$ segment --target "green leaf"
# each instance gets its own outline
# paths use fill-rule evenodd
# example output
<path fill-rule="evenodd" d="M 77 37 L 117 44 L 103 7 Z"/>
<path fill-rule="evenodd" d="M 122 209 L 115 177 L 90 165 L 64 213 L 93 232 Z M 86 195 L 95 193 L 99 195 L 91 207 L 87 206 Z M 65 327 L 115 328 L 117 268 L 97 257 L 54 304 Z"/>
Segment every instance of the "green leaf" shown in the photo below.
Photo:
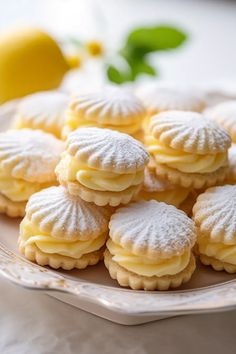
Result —
<path fill-rule="evenodd" d="M 154 68 L 144 59 L 136 58 L 135 57 L 127 59 L 128 64 L 129 62 L 131 72 L 132 74 L 132 80 L 135 80 L 137 76 L 138 76 L 141 74 L 145 74 L 153 76 L 157 75 L 156 74 L 155 68 Z"/>
<path fill-rule="evenodd" d="M 107 76 L 110 81 L 117 84 L 121 84 L 128 81 L 131 81 L 131 78 L 129 74 L 126 73 L 128 72 L 123 72 L 119 70 L 115 67 L 112 65 L 108 65 L 107 70 Z"/>
<path fill-rule="evenodd" d="M 187 37 L 185 33 L 173 27 L 167 26 L 155 26 L 157 27 L 141 28 L 136 29 L 129 34 L 125 47 L 126 51 L 132 52 L 132 55 L 140 56 L 144 56 L 146 53 L 163 50 L 174 49 L 181 45 L 185 41 Z"/>
<path fill-rule="evenodd" d="M 156 72 L 154 68 L 148 63 L 143 60 L 134 60 L 134 59 L 127 61 L 127 63 L 128 68 L 124 71 L 125 70 L 120 70 L 114 66 L 110 64 L 107 68 L 107 76 L 110 81 L 119 84 L 130 81 L 134 81 L 141 73 L 146 74 L 154 76 L 156 75 Z"/>
<path fill-rule="evenodd" d="M 185 41 L 187 37 L 185 33 L 178 29 L 170 26 L 154 26 L 156 27 L 138 28 L 130 33 L 123 47 L 119 52 L 119 54 L 127 64 L 124 68 L 121 69 L 112 65 L 107 66 L 107 77 L 113 82 L 119 84 L 129 81 L 133 81 L 141 74 L 145 74 L 154 76 L 157 75 L 155 68 L 150 65 L 148 61 L 148 54 L 157 51 L 174 49 L 181 45 Z"/>

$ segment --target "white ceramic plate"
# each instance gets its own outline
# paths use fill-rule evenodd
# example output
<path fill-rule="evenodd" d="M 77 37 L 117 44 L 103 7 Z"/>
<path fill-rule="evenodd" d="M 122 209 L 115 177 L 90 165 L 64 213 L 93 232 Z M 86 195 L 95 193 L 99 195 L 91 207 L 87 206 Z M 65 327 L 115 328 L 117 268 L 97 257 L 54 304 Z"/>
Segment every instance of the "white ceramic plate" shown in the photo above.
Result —
<path fill-rule="evenodd" d="M 97 315 L 115 322 L 129 325 L 143 323 L 156 320 L 165 317 L 193 313 L 209 312 L 232 309 L 236 307 L 236 277 L 223 272 L 217 273 L 207 267 L 199 266 L 190 282 L 177 291 L 161 292 L 153 292 L 135 291 L 121 288 L 110 277 L 102 262 L 98 265 L 81 271 L 77 270 L 66 272 L 49 270 L 27 261 L 18 255 L 17 248 L 18 227 L 20 220 L 13 220 L 2 215 L 0 219 L 0 274 L 19 285 L 25 287 L 43 291 L 60 300 Z M 4 130 L 8 126 L 14 111 L 15 103 L 5 105 L 0 111 L 0 130 Z"/>

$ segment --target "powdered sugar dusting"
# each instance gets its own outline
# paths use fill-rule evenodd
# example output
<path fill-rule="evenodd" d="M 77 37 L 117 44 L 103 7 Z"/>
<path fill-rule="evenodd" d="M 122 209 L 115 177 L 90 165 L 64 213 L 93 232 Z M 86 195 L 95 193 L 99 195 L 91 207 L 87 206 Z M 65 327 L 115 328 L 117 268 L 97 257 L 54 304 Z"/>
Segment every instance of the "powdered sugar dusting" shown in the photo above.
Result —
<path fill-rule="evenodd" d="M 139 170 L 143 170 L 149 159 L 149 155 L 143 145 L 133 138 L 125 134 L 113 130 L 96 128 L 80 128 L 69 135 L 67 142 L 67 149 L 70 154 L 80 161 L 87 163 L 89 167 L 98 168 L 102 170 L 113 171 L 118 173 L 127 172 L 135 172 Z"/>
<path fill-rule="evenodd" d="M 36 224 L 42 232 L 50 232 L 51 236 L 58 238 L 62 238 L 84 240 L 93 239 L 100 235 L 108 230 L 108 224 L 110 213 L 106 207 L 98 207 L 92 203 L 88 203 L 77 197 L 75 197 L 69 194 L 64 187 L 58 186 L 45 189 L 35 194 L 30 198 L 26 208 L 26 216 Z"/>
<path fill-rule="evenodd" d="M 207 191 L 199 196 L 195 205 L 193 209 L 194 219 L 196 224 L 200 229 L 203 232 L 215 242 L 223 242 L 227 244 L 236 244 L 236 185 L 224 185 L 226 186 L 209 188 Z"/>
<path fill-rule="evenodd" d="M 60 154 L 62 153 L 64 146 L 63 142 L 62 142 L 51 135 L 38 130 L 23 129 L 21 130 L 10 130 L 0 134 L 0 163 L 2 168 L 8 171 L 12 177 L 26 180 L 32 182 L 45 182 L 54 180 L 55 178 L 54 170 L 60 158 Z"/>
<path fill-rule="evenodd" d="M 153 201 L 142 201 L 132 204 L 127 207 L 119 209 L 117 211 L 112 217 L 109 225 L 110 231 L 110 236 L 114 242 L 119 242 L 119 244 L 125 248 L 129 248 L 132 253 L 140 255 L 146 255 L 151 254 L 160 255 L 164 253 L 165 257 L 182 254 L 187 248 L 191 248 L 195 242 L 196 238 L 194 223 L 185 213 L 170 205 L 152 200 Z"/>
<path fill-rule="evenodd" d="M 105 124 L 118 125 L 123 124 L 125 125 L 134 123 L 140 121 L 144 116 L 145 112 L 144 108 L 139 100 L 128 90 L 124 88 L 119 88 L 110 86 L 112 87 L 106 87 L 100 91 L 76 96 L 72 101 L 70 105 L 70 108 L 72 112 L 79 116 L 79 117 L 91 122 L 96 122 L 101 124 Z"/>
<path fill-rule="evenodd" d="M 150 111 L 154 113 L 170 110 L 194 111 L 199 112 L 204 108 L 205 104 L 203 98 L 199 95 L 193 94 L 189 88 L 182 88 L 173 86 L 173 85 L 169 86 L 157 84 L 153 84 L 151 85 L 144 85 L 142 89 L 138 91 L 137 95 L 138 95 L 146 108 Z"/>
<path fill-rule="evenodd" d="M 174 186 L 170 184 L 167 180 L 162 179 L 156 175 L 155 170 L 149 169 L 151 168 L 146 167 L 144 173 L 144 179 L 143 190 L 149 192 L 159 192 L 174 189 Z"/>
<path fill-rule="evenodd" d="M 211 108 L 208 108 L 205 112 L 206 116 L 208 117 L 217 123 L 229 132 L 231 136 L 233 141 L 236 142 L 236 100 L 232 100 L 234 101 L 227 101 L 219 104 Z"/>
<path fill-rule="evenodd" d="M 167 112 L 163 112 L 154 116 L 151 121 L 150 126 L 151 132 L 155 138 L 159 139 L 163 143 L 168 145 L 174 149 L 182 150 L 188 152 L 201 154 L 210 153 L 212 154 L 226 151 L 232 142 L 228 133 L 213 122 L 207 119 L 202 114 L 194 112 L 172 111 Z"/>
<path fill-rule="evenodd" d="M 21 101 L 17 109 L 15 121 L 17 127 L 17 120 L 23 119 L 24 124 L 28 124 L 36 129 L 44 126 L 45 130 L 55 128 L 53 129 L 59 130 L 62 128 L 65 118 L 65 111 L 67 107 L 69 99 L 67 95 L 63 93 L 55 91 L 46 91 L 33 94 L 28 96 Z"/>

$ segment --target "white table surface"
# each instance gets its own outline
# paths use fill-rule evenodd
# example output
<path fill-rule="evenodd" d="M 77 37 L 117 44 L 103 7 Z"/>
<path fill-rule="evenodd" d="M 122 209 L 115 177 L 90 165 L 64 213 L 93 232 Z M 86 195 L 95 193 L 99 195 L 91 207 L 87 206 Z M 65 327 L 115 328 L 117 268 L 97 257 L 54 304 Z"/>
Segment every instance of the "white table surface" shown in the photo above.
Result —
<path fill-rule="evenodd" d="M 68 354 L 72 353 L 87 354 L 155 354 L 159 353 L 174 354 L 223 354 L 235 353 L 235 345 L 236 311 L 214 314 L 176 317 L 138 326 L 124 326 L 112 323 L 57 301 L 46 295 L 19 288 L 2 280 L 0 287 L 0 354 Z"/>
<path fill-rule="evenodd" d="M 103 354 L 150 354 L 154 353 L 179 354 L 228 354 L 235 353 L 236 335 L 236 311 L 214 314 L 177 317 L 139 326 L 129 327 L 117 325 L 59 302 L 54 299 L 42 294 L 19 288 L 0 279 L 0 354 L 52 354 L 56 353 Z M 161 21 L 179 24 L 190 31 L 192 39 L 179 53 L 159 55 L 158 64 L 165 79 L 201 82 L 205 81 L 236 80 L 235 64 L 236 60 L 236 1 L 211 1 L 171 0 L 167 1 L 153 0 L 105 0 L 100 2 L 107 8 L 106 17 L 108 27 L 112 29 L 107 40 L 111 42 L 129 27 L 141 23 Z M 34 0 L 5 1 L 0 0 L 0 29 L 16 23 L 31 23 L 45 26 L 52 31 L 58 30 L 62 33 L 77 32 L 90 37 L 97 33 L 94 27 L 94 22 L 86 16 L 88 0 L 76 2 L 80 11 L 71 13 L 67 5 L 76 1 Z M 121 20 L 113 21 L 112 13 Z M 55 3 L 58 9 L 55 13 Z"/>

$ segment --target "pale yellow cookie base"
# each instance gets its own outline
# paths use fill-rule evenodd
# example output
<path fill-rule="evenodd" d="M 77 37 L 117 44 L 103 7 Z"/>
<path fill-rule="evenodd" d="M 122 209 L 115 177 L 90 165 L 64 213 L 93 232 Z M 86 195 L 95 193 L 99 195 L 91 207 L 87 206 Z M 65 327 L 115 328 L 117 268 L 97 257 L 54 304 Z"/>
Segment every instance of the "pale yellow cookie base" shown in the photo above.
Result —
<path fill-rule="evenodd" d="M 186 188 L 190 188 L 199 189 L 208 187 L 213 186 L 220 183 L 224 181 L 227 174 L 228 167 L 222 167 L 216 171 L 212 173 L 199 174 L 195 173 L 185 173 L 169 167 L 165 165 L 161 164 L 156 164 L 156 174 L 162 178 L 167 179 L 171 183 L 175 185 L 179 185 Z"/>
<path fill-rule="evenodd" d="M 81 258 L 77 259 L 57 254 L 48 254 L 43 252 L 35 245 L 27 245 L 25 248 L 19 238 L 19 250 L 21 254 L 22 254 L 29 260 L 36 263 L 41 266 L 49 266 L 54 269 L 58 269 L 61 268 L 65 270 L 71 270 L 75 268 L 79 269 L 83 269 L 88 266 L 97 264 L 101 260 L 103 259 L 104 247 L 97 251 L 92 252 L 84 255 Z"/>
<path fill-rule="evenodd" d="M 195 257 L 191 254 L 190 262 L 186 268 L 178 274 L 159 277 L 153 276 L 151 277 L 141 276 L 127 270 L 112 260 L 112 255 L 107 249 L 104 254 L 104 261 L 105 265 L 109 272 L 112 279 L 116 279 L 120 285 L 125 287 L 129 287 L 134 290 L 146 290 L 150 291 L 159 290 L 167 290 L 171 288 L 176 288 L 189 281 L 196 267 Z"/>
<path fill-rule="evenodd" d="M 67 188 L 68 192 L 73 195 L 78 196 L 87 202 L 92 202 L 99 206 L 109 205 L 113 207 L 117 206 L 121 204 L 128 204 L 132 200 L 133 200 L 138 193 L 141 187 L 140 185 L 136 186 L 132 186 L 121 192 L 113 192 L 105 191 L 107 192 L 92 190 L 84 186 L 77 182 L 69 182 L 62 180 L 59 175 L 59 181 L 63 186 Z"/>
<path fill-rule="evenodd" d="M 9 199 L 0 193 L 0 214 L 6 214 L 7 216 L 15 218 L 16 217 L 24 217 L 25 213 L 26 202 L 14 202 Z"/>
<path fill-rule="evenodd" d="M 208 266 L 209 264 L 214 270 L 219 271 L 226 271 L 226 272 L 231 274 L 236 273 L 236 265 L 231 264 L 229 263 L 223 262 L 212 257 L 207 256 L 202 254 L 200 254 L 200 259 L 203 264 Z"/>

